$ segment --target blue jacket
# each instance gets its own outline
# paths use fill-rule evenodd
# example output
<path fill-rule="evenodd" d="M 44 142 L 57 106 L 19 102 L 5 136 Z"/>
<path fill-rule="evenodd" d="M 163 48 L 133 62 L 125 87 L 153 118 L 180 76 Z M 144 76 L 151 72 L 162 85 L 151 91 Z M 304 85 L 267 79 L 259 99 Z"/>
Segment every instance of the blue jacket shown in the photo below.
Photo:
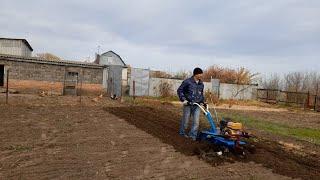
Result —
<path fill-rule="evenodd" d="M 177 93 L 179 97 L 180 101 L 182 101 L 186 100 L 190 102 L 194 102 L 199 103 L 204 102 L 204 95 L 203 93 L 204 89 L 204 85 L 202 81 L 200 80 L 197 84 L 193 76 L 192 77 L 187 79 L 183 81 L 179 88 L 178 87 Z"/>

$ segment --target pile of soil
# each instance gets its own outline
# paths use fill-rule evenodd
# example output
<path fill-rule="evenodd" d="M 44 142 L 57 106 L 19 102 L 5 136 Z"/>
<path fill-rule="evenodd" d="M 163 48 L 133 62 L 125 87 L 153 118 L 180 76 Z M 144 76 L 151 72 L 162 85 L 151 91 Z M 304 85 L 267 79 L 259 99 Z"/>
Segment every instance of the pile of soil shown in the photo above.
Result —
<path fill-rule="evenodd" d="M 174 112 L 169 109 L 165 105 L 156 107 L 132 105 L 134 106 L 118 107 L 107 107 L 105 110 L 121 118 L 134 125 L 138 128 L 158 138 L 163 142 L 172 145 L 177 151 L 190 156 L 195 156 L 195 155 L 213 165 L 218 165 L 225 162 L 234 162 L 238 161 L 247 162 L 253 161 L 273 170 L 273 172 L 283 175 L 295 178 L 312 179 L 318 178 L 320 174 L 320 160 L 318 157 L 314 157 L 310 155 L 302 155 L 287 151 L 278 143 L 276 142 L 264 139 L 259 139 L 259 141 L 254 143 L 256 150 L 255 154 L 250 154 L 244 159 L 234 155 L 230 154 L 226 156 L 215 156 L 210 151 L 212 145 L 192 141 L 179 135 L 178 132 L 181 118 L 179 112 Z"/>

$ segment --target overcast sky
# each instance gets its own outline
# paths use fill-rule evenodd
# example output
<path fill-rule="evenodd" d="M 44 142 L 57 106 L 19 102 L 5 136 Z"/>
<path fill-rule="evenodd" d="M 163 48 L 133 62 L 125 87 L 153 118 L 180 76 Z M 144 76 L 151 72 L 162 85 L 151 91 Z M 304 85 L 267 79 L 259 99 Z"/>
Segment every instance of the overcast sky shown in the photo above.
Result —
<path fill-rule="evenodd" d="M 0 0 L 0 37 L 26 38 L 34 49 L 34 53 L 49 52 L 70 60 L 85 60 L 89 55 L 92 60 L 100 45 L 100 52 L 112 50 L 119 54 L 127 64 L 137 67 L 171 71 L 190 70 L 197 66 L 204 68 L 214 64 L 230 67 L 238 67 L 242 66 L 263 74 L 287 72 L 292 71 L 320 71 L 320 0 L 314 0 L 177 0 L 67 0 L 41 0 L 37 1 Z"/>

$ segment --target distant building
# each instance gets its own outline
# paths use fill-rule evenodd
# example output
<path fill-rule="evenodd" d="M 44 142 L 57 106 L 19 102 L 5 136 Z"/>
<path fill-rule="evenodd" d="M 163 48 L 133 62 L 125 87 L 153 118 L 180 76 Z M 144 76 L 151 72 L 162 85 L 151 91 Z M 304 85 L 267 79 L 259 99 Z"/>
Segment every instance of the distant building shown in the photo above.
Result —
<path fill-rule="evenodd" d="M 7 71 L 9 69 L 9 87 L 23 93 L 32 93 L 42 91 L 51 91 L 60 94 L 79 94 L 79 92 L 89 94 L 99 94 L 107 92 L 108 95 L 115 95 L 121 97 L 128 84 L 127 77 L 127 66 L 119 55 L 111 51 L 98 55 L 94 63 L 88 63 L 76 61 L 62 60 L 54 60 L 38 57 L 32 57 L 32 52 L 33 50 L 29 43 L 24 39 L 0 38 L 0 88 L 4 88 L 6 83 Z"/>
<path fill-rule="evenodd" d="M 123 60 L 119 55 L 112 51 L 107 51 L 109 52 L 102 53 L 101 55 L 97 54 L 96 57 L 95 63 L 100 65 L 104 65 L 108 68 L 104 70 L 103 77 L 103 87 L 107 90 L 108 94 L 110 94 L 120 96 L 126 89 L 128 85 L 127 70 L 127 66 Z"/>
<path fill-rule="evenodd" d="M 31 57 L 33 49 L 26 39 L 22 39 L 6 38 L 0 38 L 0 54 L 14 55 L 19 56 L 27 57 Z"/>
<path fill-rule="evenodd" d="M 32 48 L 28 41 L 24 39 L 0 38 L 0 89 L 4 87 L 6 83 L 7 74 L 7 70 L 9 70 L 9 87 L 23 93 L 36 93 L 44 91 L 59 94 L 78 94 L 81 86 L 81 92 L 84 94 L 99 94 L 103 93 L 102 83 L 103 81 L 103 72 L 106 66 L 93 63 L 87 63 L 75 61 L 61 60 L 53 60 L 36 57 L 32 57 Z"/>
<path fill-rule="evenodd" d="M 95 63 L 103 65 L 110 65 L 108 66 L 112 65 L 112 66 L 116 65 L 120 66 L 125 67 L 126 65 L 122 59 L 119 55 L 112 51 L 107 51 L 109 52 L 106 52 L 100 55 L 97 55 L 97 57 L 95 61 Z"/>
<path fill-rule="evenodd" d="M 79 94 L 80 86 L 82 94 L 93 94 L 97 95 L 103 93 L 102 83 L 103 77 L 103 72 L 106 67 L 105 66 L 92 63 L 86 63 L 74 61 L 60 60 L 50 60 L 34 57 L 28 57 L 9 55 L 0 54 L 0 89 L 4 87 L 6 82 L 6 70 L 9 69 L 9 87 L 23 93 L 38 93 L 42 91 L 50 92 L 55 94 L 72 95 Z"/>

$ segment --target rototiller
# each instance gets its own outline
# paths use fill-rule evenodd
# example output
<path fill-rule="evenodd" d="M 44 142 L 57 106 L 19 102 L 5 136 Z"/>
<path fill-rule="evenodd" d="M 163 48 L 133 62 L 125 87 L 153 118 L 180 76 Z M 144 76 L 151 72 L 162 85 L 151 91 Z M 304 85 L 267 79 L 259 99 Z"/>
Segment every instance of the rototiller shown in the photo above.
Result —
<path fill-rule="evenodd" d="M 227 119 L 222 119 L 220 122 L 220 127 L 218 130 L 217 128 L 214 120 L 209 110 L 209 106 L 205 103 L 202 107 L 201 105 L 197 103 L 193 103 L 193 104 L 198 106 L 204 114 L 209 123 L 211 127 L 210 129 L 202 131 L 199 133 L 198 138 L 199 141 L 205 141 L 215 145 L 215 146 L 219 148 L 220 152 L 234 152 L 242 155 L 246 155 L 247 150 L 251 151 L 254 147 L 251 145 L 249 146 L 248 142 L 244 141 L 244 139 L 248 139 L 252 136 L 248 134 L 250 133 L 245 132 L 243 128 L 242 123 L 236 122 L 232 122 L 231 120 Z M 218 122 L 218 117 L 215 109 L 214 110 L 216 119 Z"/>

